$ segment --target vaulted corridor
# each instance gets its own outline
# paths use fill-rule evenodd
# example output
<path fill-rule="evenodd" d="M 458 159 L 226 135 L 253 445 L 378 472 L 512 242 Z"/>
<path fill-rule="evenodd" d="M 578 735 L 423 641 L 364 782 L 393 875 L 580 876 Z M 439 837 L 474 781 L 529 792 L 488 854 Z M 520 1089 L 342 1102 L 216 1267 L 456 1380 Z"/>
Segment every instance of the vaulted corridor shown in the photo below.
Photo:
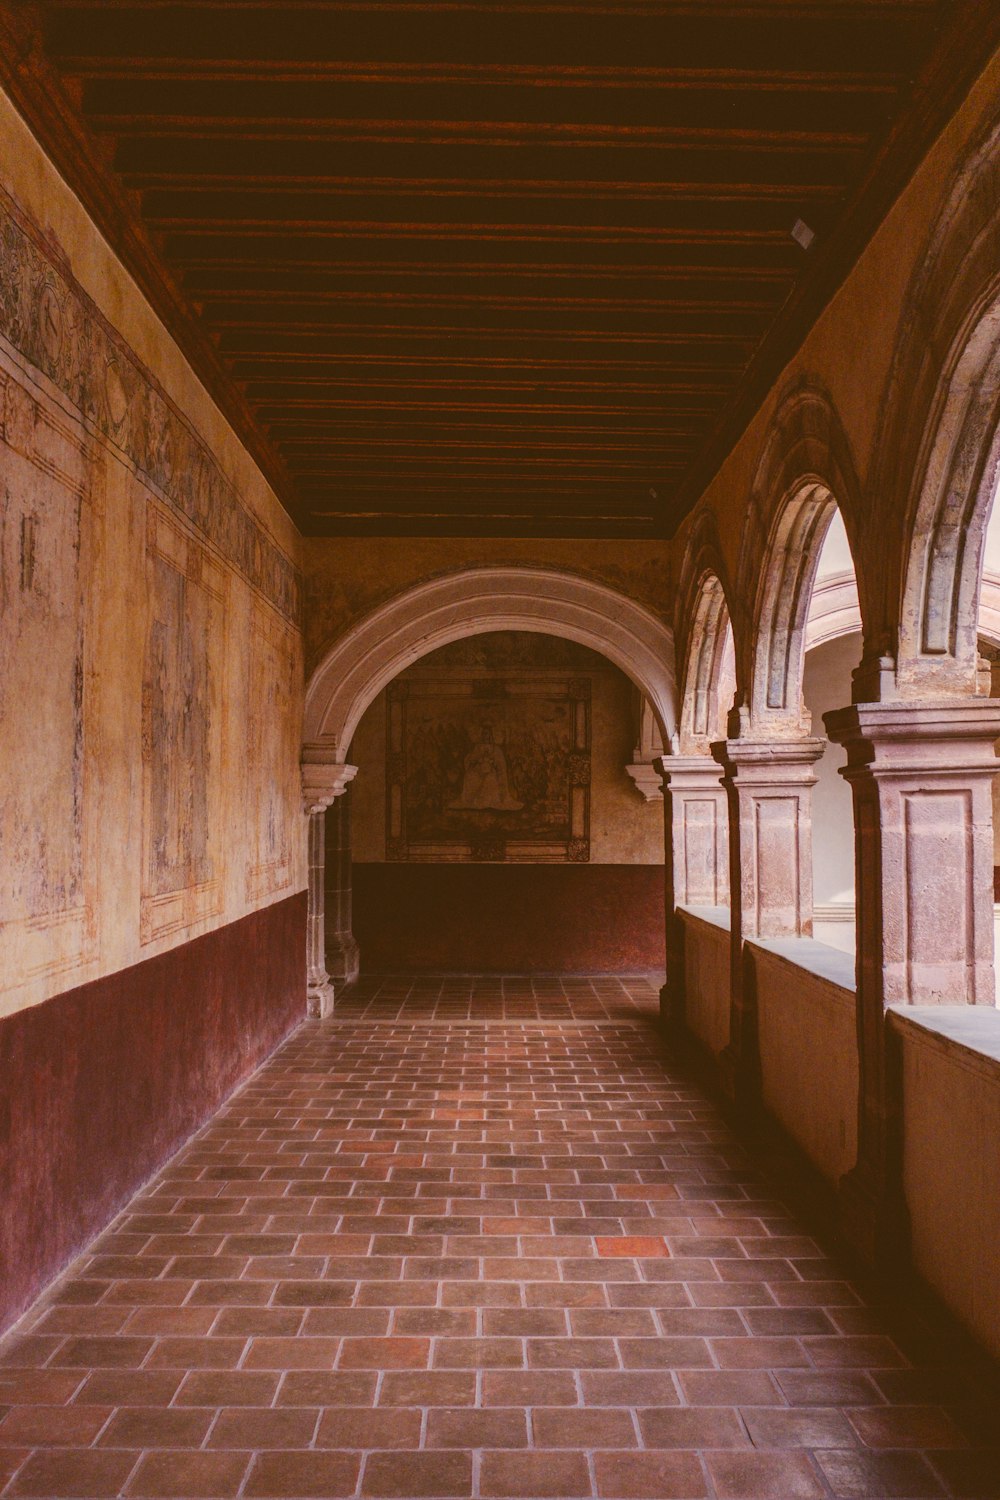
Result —
<path fill-rule="evenodd" d="M 363 980 L 327 1022 L 307 1021 L 133 1201 L 2 1348 L 0 1466 L 5 1495 L 48 1496 L 721 1497 L 986 1497 L 1000 1494 L 1000 1454 L 980 1447 L 989 1417 L 969 1362 L 923 1335 L 905 1341 L 785 1207 L 703 1092 L 662 1048 L 654 988 L 640 980 Z"/>

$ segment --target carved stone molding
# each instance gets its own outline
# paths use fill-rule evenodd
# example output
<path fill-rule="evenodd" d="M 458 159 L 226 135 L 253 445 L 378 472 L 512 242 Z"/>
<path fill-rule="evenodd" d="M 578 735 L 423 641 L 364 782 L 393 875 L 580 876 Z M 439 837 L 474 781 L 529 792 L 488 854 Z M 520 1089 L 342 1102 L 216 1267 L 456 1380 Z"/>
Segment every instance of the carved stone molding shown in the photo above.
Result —
<path fill-rule="evenodd" d="M 724 769 L 724 783 L 730 796 L 730 825 L 741 855 L 734 865 L 741 889 L 732 892 L 732 904 L 739 907 L 741 937 L 811 937 L 813 908 L 812 891 L 811 792 L 816 780 L 814 766 L 825 750 L 825 740 L 806 737 L 799 739 L 769 741 L 731 740 L 713 746 L 713 754 Z"/>
<path fill-rule="evenodd" d="M 357 773 L 357 766 L 329 760 L 329 752 L 320 747 L 304 746 L 301 769 L 302 775 L 303 809 L 308 815 L 324 811 L 344 792 Z"/>
<path fill-rule="evenodd" d="M 663 795 L 660 775 L 653 761 L 643 761 L 626 765 L 625 769 L 644 801 L 648 803 L 662 800 Z"/>
<path fill-rule="evenodd" d="M 72 275 L 67 262 L 7 194 L 0 192 L 0 334 L 21 356 L 44 373 L 92 431 L 97 432 L 154 487 L 164 503 L 191 526 L 285 618 L 297 622 L 300 605 L 299 571 L 250 511 L 209 448 L 155 378 Z"/>
<path fill-rule="evenodd" d="M 937 705 L 859 704 L 824 716 L 831 739 L 847 748 L 848 764 L 840 770 L 854 792 L 859 888 L 859 957 L 878 971 L 881 1004 L 995 1003 L 993 968 L 993 866 L 992 781 L 999 767 L 994 747 L 1000 732 L 1000 701 L 976 697 L 961 703 L 945 701 Z M 877 929 L 865 922 L 870 903 L 883 914 Z"/>
<path fill-rule="evenodd" d="M 804 649 L 807 651 L 847 634 L 861 631 L 862 627 L 856 579 L 853 571 L 841 571 L 816 582 L 809 604 L 804 637 Z"/>
<path fill-rule="evenodd" d="M 344 758 L 357 724 L 368 705 L 403 669 L 443 645 L 468 636 L 503 630 L 524 631 L 560 636 L 596 650 L 621 669 L 647 696 L 666 744 L 676 725 L 673 634 L 661 620 L 622 593 L 573 574 L 544 568 L 502 567 L 461 570 L 413 587 L 374 610 L 335 642 L 313 674 L 306 693 L 305 738 L 307 742 L 329 745 L 332 758 Z"/>
<path fill-rule="evenodd" d="M 633 694 L 633 709 L 636 721 L 636 742 L 633 754 L 633 763 L 626 765 L 625 770 L 645 802 L 662 801 L 663 796 L 658 761 L 664 753 L 665 745 L 654 714 L 645 696 L 635 688 Z"/>

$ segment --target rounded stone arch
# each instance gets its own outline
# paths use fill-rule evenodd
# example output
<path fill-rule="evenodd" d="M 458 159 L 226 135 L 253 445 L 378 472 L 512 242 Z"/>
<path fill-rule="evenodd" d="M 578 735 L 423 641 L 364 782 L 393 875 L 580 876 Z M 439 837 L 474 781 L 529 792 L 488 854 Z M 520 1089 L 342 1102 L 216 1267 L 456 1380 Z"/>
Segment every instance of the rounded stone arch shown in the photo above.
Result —
<path fill-rule="evenodd" d="M 903 697 L 968 695 L 975 692 L 977 669 L 977 609 L 985 532 L 1000 470 L 1000 122 L 994 117 L 954 175 L 909 287 L 883 406 L 883 438 L 875 459 L 872 493 L 879 497 L 882 515 L 895 524 L 898 546 L 884 551 L 884 576 L 879 600 L 888 648 L 896 657 L 896 692 Z"/>
<path fill-rule="evenodd" d="M 402 670 L 435 649 L 462 638 L 493 631 L 525 631 L 563 636 L 601 653 L 628 676 L 648 700 L 667 744 L 677 728 L 673 633 L 657 616 L 617 591 L 575 574 L 538 568 L 506 567 L 462 570 L 415 585 L 372 610 L 335 640 L 314 672 L 307 687 L 304 718 L 304 760 L 344 763 L 360 717 L 377 695 Z"/>
<path fill-rule="evenodd" d="M 711 742 L 725 737 L 728 712 L 734 697 L 736 661 L 733 647 L 735 636 L 730 604 L 731 591 L 726 581 L 726 570 L 718 540 L 714 515 L 707 511 L 698 520 L 690 538 L 682 568 L 674 633 L 681 646 L 680 708 L 677 752 L 681 755 L 708 755 Z"/>
<path fill-rule="evenodd" d="M 742 734 L 808 735 L 809 725 L 801 696 L 808 615 L 822 546 L 835 510 L 840 509 L 853 558 L 862 622 L 866 618 L 865 589 L 859 558 L 860 489 L 848 441 L 829 395 L 815 382 L 800 379 L 785 395 L 775 414 L 755 473 L 741 549 L 738 593 L 749 607 L 749 622 L 738 644 L 739 709 Z"/>

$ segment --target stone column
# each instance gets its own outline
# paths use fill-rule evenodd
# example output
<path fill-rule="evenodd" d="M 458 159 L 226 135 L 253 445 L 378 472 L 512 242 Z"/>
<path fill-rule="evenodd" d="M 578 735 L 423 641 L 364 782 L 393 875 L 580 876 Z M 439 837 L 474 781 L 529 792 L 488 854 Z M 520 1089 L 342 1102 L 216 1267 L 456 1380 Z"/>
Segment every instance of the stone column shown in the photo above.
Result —
<path fill-rule="evenodd" d="M 871 1263 L 892 1263 L 906 1237 L 901 1177 L 900 1094 L 885 1011 L 892 1004 L 994 1004 L 992 780 L 998 768 L 994 745 L 1000 734 L 1000 701 L 974 698 L 935 704 L 909 705 L 892 701 L 854 705 L 823 716 L 830 738 L 846 748 L 849 762 L 840 771 L 853 788 L 857 887 L 857 988 L 859 1067 L 859 1152 L 857 1165 L 841 1183 L 843 1226 L 853 1246 Z"/>
<path fill-rule="evenodd" d="M 359 976 L 359 952 L 352 928 L 352 891 L 351 790 L 349 786 L 331 805 L 326 818 L 325 931 L 326 968 L 338 994 Z"/>
<path fill-rule="evenodd" d="M 759 1096 L 756 999 L 744 955 L 745 938 L 809 937 L 812 933 L 813 907 L 811 796 L 816 780 L 814 766 L 826 747 L 822 739 L 805 737 L 789 739 L 732 739 L 712 744 L 713 756 L 723 768 L 723 784 L 728 795 L 731 928 L 731 1001 L 730 1044 L 724 1055 L 726 1082 L 733 1097 L 751 1105 Z"/>
<path fill-rule="evenodd" d="M 676 910 L 681 905 L 708 906 L 729 904 L 728 840 L 728 807 L 719 764 L 705 756 L 664 756 L 655 762 L 662 776 L 665 813 L 666 861 L 666 982 L 660 994 L 661 1019 L 670 1027 L 681 1029 L 685 1023 L 685 927 Z"/>
<path fill-rule="evenodd" d="M 308 820 L 307 979 L 307 1010 L 309 1015 L 321 1019 L 333 1013 L 334 991 L 325 962 L 325 854 L 326 842 L 325 811 L 342 792 L 357 773 L 356 767 L 324 759 L 314 747 L 306 747 L 302 764 L 303 804 Z"/>
<path fill-rule="evenodd" d="M 334 993 L 325 962 L 325 835 L 326 807 L 308 814 L 308 893 L 307 916 L 307 1010 L 309 1015 L 322 1020 L 333 1012 Z"/>

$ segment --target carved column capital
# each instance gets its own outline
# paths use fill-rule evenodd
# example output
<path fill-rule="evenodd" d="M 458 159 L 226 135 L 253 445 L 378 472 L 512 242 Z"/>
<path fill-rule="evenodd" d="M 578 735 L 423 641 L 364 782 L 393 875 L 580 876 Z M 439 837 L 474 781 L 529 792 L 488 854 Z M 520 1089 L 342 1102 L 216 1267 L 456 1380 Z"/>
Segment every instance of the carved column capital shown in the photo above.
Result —
<path fill-rule="evenodd" d="M 638 792 L 646 803 L 662 800 L 661 780 L 656 761 L 639 761 L 625 766 L 626 772 L 635 785 Z"/>
<path fill-rule="evenodd" d="M 1000 700 L 979 697 L 909 705 L 903 701 L 854 704 L 823 715 L 829 738 L 847 749 L 848 761 L 842 772 L 848 780 L 867 769 L 875 776 L 917 773 L 921 770 L 982 773 L 992 776 L 998 769 L 994 745 L 1000 737 Z"/>
<path fill-rule="evenodd" d="M 704 790 L 717 791 L 721 784 L 722 768 L 715 759 L 707 755 L 665 755 L 653 762 L 662 780 L 664 788 L 675 794 L 681 792 Z"/>
<path fill-rule="evenodd" d="M 811 767 L 824 754 L 825 742 L 822 738 L 803 736 L 771 739 L 755 738 L 735 738 L 713 743 L 710 748 L 713 757 L 722 768 L 726 780 L 758 785 L 811 782 L 816 779 Z"/>
<path fill-rule="evenodd" d="M 344 792 L 357 773 L 358 767 L 329 759 L 327 747 L 306 745 L 303 749 L 301 766 L 303 805 L 304 812 L 311 814 L 324 811 Z"/>

